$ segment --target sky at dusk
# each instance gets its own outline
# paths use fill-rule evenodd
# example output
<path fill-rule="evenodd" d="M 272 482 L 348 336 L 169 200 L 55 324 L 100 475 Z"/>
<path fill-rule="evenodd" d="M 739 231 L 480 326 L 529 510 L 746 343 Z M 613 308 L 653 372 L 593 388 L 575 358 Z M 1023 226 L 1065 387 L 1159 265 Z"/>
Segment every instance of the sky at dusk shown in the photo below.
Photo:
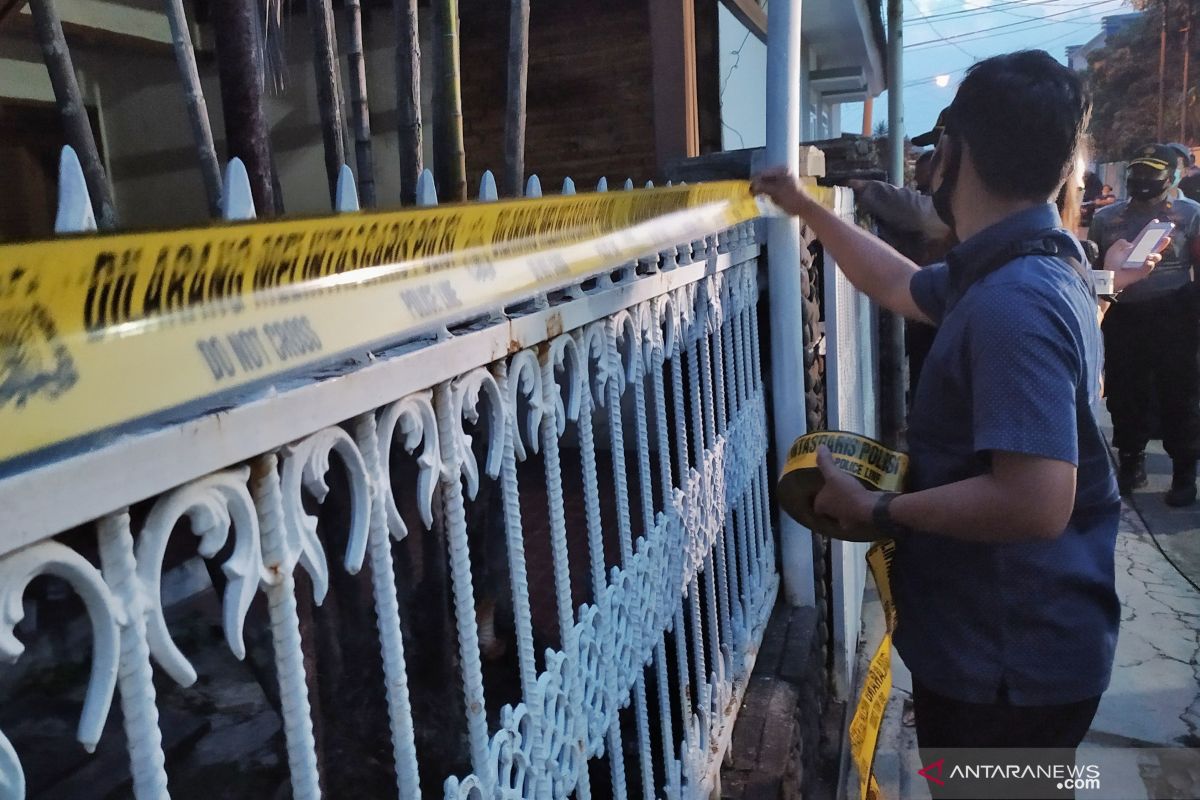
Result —
<path fill-rule="evenodd" d="M 1083 44 L 1098 33 L 1103 17 L 1134 11 L 1124 0 L 905 0 L 905 45 L 903 85 L 906 129 L 910 135 L 930 129 L 940 109 L 950 101 L 966 69 L 976 61 L 997 54 L 1028 48 L 1044 49 L 1064 64 L 1067 45 Z M 765 47 L 752 37 L 743 42 L 744 30 L 722 8 L 721 35 L 724 116 L 737 128 L 736 133 L 726 128 L 726 148 L 738 147 L 739 138 L 747 146 L 763 145 L 764 123 L 756 112 L 754 99 L 763 97 L 760 81 L 765 73 Z M 849 133 L 861 133 L 862 103 L 842 106 L 842 130 Z M 887 91 L 874 100 L 874 120 L 878 122 L 887 118 Z M 946 87 L 939 87 L 935 81 L 940 74 L 950 77 Z"/>

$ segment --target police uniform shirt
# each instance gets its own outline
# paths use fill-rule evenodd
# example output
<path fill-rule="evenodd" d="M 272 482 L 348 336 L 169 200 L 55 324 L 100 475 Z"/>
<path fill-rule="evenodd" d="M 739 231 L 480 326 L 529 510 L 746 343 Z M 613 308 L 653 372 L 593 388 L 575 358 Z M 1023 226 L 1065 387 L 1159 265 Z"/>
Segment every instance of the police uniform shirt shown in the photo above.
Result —
<path fill-rule="evenodd" d="M 1164 296 L 1178 290 L 1192 281 L 1193 260 L 1189 250 L 1190 243 L 1200 238 L 1200 205 L 1185 198 L 1177 200 L 1135 205 L 1127 200 L 1096 211 L 1087 237 L 1100 247 L 1101 264 L 1110 246 L 1119 239 L 1133 241 L 1147 224 L 1155 219 L 1175 223 L 1171 244 L 1164 252 L 1162 260 L 1147 278 L 1126 288 L 1119 299 L 1122 304 L 1143 301 Z"/>

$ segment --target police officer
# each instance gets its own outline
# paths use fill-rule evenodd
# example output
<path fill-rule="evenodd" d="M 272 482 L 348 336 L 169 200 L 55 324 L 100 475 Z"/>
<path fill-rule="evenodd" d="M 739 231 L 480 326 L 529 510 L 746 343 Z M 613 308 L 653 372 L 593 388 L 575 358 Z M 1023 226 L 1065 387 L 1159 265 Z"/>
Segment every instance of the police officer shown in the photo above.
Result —
<path fill-rule="evenodd" d="M 1165 500 L 1170 506 L 1186 506 L 1196 502 L 1196 468 L 1200 450 L 1200 366 L 1198 360 L 1197 290 L 1192 269 L 1200 267 L 1200 205 L 1185 198 L 1172 200 L 1167 197 L 1175 180 L 1178 154 L 1169 146 L 1157 144 L 1144 147 L 1130 163 L 1127 178 L 1128 199 L 1096 211 L 1088 236 L 1099 245 L 1101 259 L 1118 239 L 1134 240 L 1145 225 L 1154 219 L 1175 223 L 1172 239 L 1156 270 L 1141 282 L 1127 288 L 1107 314 L 1103 324 L 1107 404 L 1113 420 L 1114 442 L 1119 454 L 1118 487 L 1124 496 L 1147 484 L 1143 451 L 1150 437 L 1151 404 L 1156 398 L 1164 446 L 1173 463 L 1173 479 Z"/>

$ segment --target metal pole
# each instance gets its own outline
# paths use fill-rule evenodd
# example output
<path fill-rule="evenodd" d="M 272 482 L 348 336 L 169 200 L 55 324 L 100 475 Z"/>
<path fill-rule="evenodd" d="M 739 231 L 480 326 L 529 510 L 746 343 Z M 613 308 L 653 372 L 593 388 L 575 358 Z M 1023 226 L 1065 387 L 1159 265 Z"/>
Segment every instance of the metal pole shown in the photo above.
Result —
<path fill-rule="evenodd" d="M 43 55 L 68 143 L 75 149 L 81 164 L 98 227 L 103 230 L 115 228 L 118 223 L 112 188 L 100 157 L 88 116 L 79 88 L 70 54 L 53 0 L 34 0 L 29 4 L 35 30 Z"/>
<path fill-rule="evenodd" d="M 898 315 L 882 309 L 879 313 L 879 345 L 880 395 L 879 422 L 882 441 L 894 447 L 900 446 L 900 434 L 906 414 L 907 378 L 904 339 L 904 320 Z M 903 114 L 903 0 L 888 0 L 888 84 L 889 178 L 894 185 L 901 186 L 905 184 L 905 129 Z"/>
<path fill-rule="evenodd" d="M 904 147 L 905 129 L 903 115 L 903 0 L 888 0 L 888 51 L 887 55 L 888 87 L 889 179 L 894 184 L 901 187 L 904 183 Z"/>
<path fill-rule="evenodd" d="M 807 431 L 804 382 L 803 297 L 801 286 L 801 238 L 798 218 L 768 220 L 768 268 L 774 444 L 777 467 L 781 469 L 793 440 Z M 766 160 L 768 166 L 785 165 L 794 173 L 799 169 L 800 118 L 801 0 L 776 0 L 769 5 L 768 16 L 766 135 Z M 794 606 L 815 604 L 811 532 L 785 515 L 780 515 L 779 524 L 783 580 L 788 602 Z"/>
<path fill-rule="evenodd" d="M 872 134 L 873 122 L 873 97 L 868 95 L 864 101 L 862 125 L 862 136 L 869 136 Z"/>
<path fill-rule="evenodd" d="M 172 43 L 185 93 L 185 100 L 209 207 L 210 217 L 219 218 L 221 214 L 222 178 L 215 147 L 205 99 L 197 68 L 194 50 L 182 0 L 165 0 L 165 10 L 172 36 Z"/>

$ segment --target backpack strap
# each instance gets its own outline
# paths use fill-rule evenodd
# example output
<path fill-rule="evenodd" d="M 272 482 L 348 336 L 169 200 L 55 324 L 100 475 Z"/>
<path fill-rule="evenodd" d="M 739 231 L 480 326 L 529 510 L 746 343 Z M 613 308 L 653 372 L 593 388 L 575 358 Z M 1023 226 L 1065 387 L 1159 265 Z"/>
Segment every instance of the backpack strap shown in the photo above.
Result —
<path fill-rule="evenodd" d="M 1017 259 L 1029 256 L 1049 256 L 1065 263 L 1074 271 L 1094 298 L 1096 294 L 1089 266 L 1078 257 L 1076 241 L 1066 232 L 1056 228 L 1048 228 L 1026 239 L 1014 242 L 1001 250 L 991 259 L 975 268 L 962 272 L 962 278 L 951 287 L 948 306 L 955 305 L 973 284 Z"/>

